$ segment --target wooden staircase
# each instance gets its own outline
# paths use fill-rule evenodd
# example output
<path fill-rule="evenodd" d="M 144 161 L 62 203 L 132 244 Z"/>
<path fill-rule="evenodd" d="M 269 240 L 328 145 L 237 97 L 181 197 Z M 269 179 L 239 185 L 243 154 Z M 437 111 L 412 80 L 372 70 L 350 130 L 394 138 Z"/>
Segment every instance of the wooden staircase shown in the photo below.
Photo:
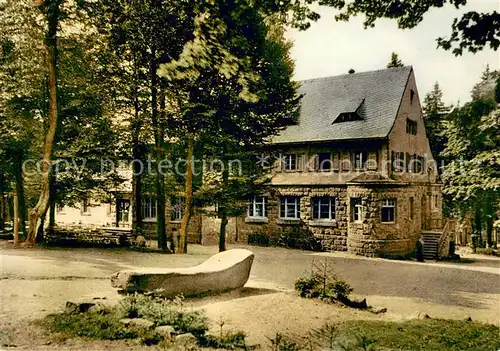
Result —
<path fill-rule="evenodd" d="M 421 233 L 423 240 L 423 254 L 424 260 L 437 260 L 438 256 L 438 251 L 439 243 L 442 233 L 435 231 L 422 231 Z"/>

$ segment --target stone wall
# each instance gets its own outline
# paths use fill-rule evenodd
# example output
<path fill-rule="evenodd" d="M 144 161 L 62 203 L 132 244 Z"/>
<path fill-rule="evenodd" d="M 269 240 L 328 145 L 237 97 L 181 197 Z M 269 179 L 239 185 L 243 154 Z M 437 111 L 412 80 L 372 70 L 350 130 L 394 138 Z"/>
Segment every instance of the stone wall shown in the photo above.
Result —
<path fill-rule="evenodd" d="M 348 185 L 332 187 L 286 187 L 274 188 L 268 197 L 268 218 L 259 222 L 255 222 L 245 216 L 230 219 L 227 229 L 227 243 L 247 243 L 249 234 L 264 234 L 274 239 L 293 226 L 300 226 L 309 231 L 320 240 L 325 250 L 332 251 L 347 251 L 351 253 L 367 256 L 381 256 L 409 254 L 415 250 L 416 243 L 419 239 L 422 228 L 423 213 L 428 211 L 425 201 L 428 197 L 429 187 L 418 185 L 389 185 L 367 186 Z M 313 198 L 324 196 L 336 198 L 336 219 L 332 221 L 316 221 L 312 219 L 311 203 Z M 285 221 L 279 218 L 279 196 L 297 196 L 301 198 L 301 216 L 300 221 Z M 220 220 L 203 215 L 202 224 L 202 244 L 207 245 L 217 245 L 220 224 Z M 383 199 L 396 199 L 396 221 L 389 223 L 381 223 L 381 208 Z M 362 198 L 362 204 L 366 210 L 364 218 L 358 223 L 352 222 L 351 198 Z"/>

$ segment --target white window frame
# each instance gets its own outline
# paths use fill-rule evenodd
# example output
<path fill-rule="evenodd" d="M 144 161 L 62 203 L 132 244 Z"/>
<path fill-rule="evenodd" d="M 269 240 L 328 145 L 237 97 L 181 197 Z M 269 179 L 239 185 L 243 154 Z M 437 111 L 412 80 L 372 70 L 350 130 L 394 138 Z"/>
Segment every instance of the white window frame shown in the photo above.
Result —
<path fill-rule="evenodd" d="M 182 221 L 182 218 L 184 214 L 184 209 L 185 205 L 182 200 L 178 198 L 174 198 L 171 202 L 171 210 L 170 217 L 172 222 L 178 222 Z"/>
<path fill-rule="evenodd" d="M 353 206 L 352 211 L 352 218 L 353 222 L 357 223 L 361 223 L 364 219 L 365 215 L 365 208 L 362 203 L 362 199 L 360 198 L 351 198 L 351 206 Z M 353 202 L 358 202 L 359 200 L 359 203 L 355 203 Z M 355 218 L 358 217 L 357 219 Z"/>
<path fill-rule="evenodd" d="M 264 219 L 267 218 L 267 199 L 263 196 L 255 196 L 249 203 L 247 211 L 247 214 L 248 218 L 260 219 Z M 257 213 L 258 205 L 262 205 L 262 215 L 258 215 Z"/>
<path fill-rule="evenodd" d="M 431 197 L 431 210 L 435 212 L 438 211 L 439 206 L 439 195 L 437 194 L 433 194 Z"/>
<path fill-rule="evenodd" d="M 354 154 L 354 170 L 358 170 L 357 171 L 366 169 L 365 168 L 366 163 L 368 160 L 368 155 L 366 151 L 355 151 Z M 358 166 L 358 161 L 357 159 L 359 155 L 359 160 L 361 164 L 359 168 Z"/>
<path fill-rule="evenodd" d="M 300 218 L 300 197 L 294 197 L 286 196 L 280 198 L 280 219 L 289 220 L 299 220 Z M 293 206 L 294 217 L 290 217 L 288 216 L 288 212 L 289 206 Z M 284 212 L 284 216 L 282 216 L 282 212 Z"/>
<path fill-rule="evenodd" d="M 293 154 L 284 154 L 283 157 L 283 169 L 286 171 L 294 171 L 298 170 L 298 158 L 299 158 L 297 154 L 291 153 Z M 292 166 L 293 164 L 293 168 Z"/>
<path fill-rule="evenodd" d="M 142 198 L 142 211 L 143 219 L 146 220 L 155 220 L 157 217 L 157 209 L 156 198 L 153 196 L 147 196 Z"/>
<path fill-rule="evenodd" d="M 394 197 L 390 199 L 384 199 L 382 200 L 381 213 L 381 223 L 395 223 L 397 214 L 396 211 L 397 205 L 396 207 L 397 201 Z M 392 209 L 393 216 L 392 220 L 388 221 L 384 220 L 384 209 L 390 210 Z"/>
<path fill-rule="evenodd" d="M 313 220 L 320 221 L 332 221 L 336 220 L 336 198 L 332 197 L 315 197 L 313 198 L 312 199 L 312 216 Z M 328 218 L 321 218 L 321 206 L 323 205 L 327 205 L 328 207 Z M 316 200 L 318 203 L 317 205 L 318 207 L 317 217 L 315 217 L 314 208 Z"/>

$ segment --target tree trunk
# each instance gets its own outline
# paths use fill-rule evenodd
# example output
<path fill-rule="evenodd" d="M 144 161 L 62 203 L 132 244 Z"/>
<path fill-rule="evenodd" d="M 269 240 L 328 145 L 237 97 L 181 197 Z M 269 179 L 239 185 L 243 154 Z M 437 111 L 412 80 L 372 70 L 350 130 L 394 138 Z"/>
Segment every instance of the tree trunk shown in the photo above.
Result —
<path fill-rule="evenodd" d="M 17 201 L 17 210 L 15 205 L 13 210 L 17 212 L 18 217 L 14 219 L 19 221 L 19 229 L 21 233 L 20 239 L 22 240 L 26 239 L 26 214 L 27 214 L 25 202 L 24 185 L 24 179 L 22 169 L 22 165 L 23 161 L 20 155 L 18 155 L 15 160 L 14 169 L 15 181 L 16 185 Z"/>
<path fill-rule="evenodd" d="M 27 240 L 28 244 L 33 244 L 39 239 L 38 234 L 43 231 L 43 220 L 47 212 L 49 206 L 50 170 L 51 160 L 53 152 L 58 123 L 57 86 L 57 61 L 58 57 L 57 48 L 57 33 L 59 21 L 60 0 L 47 0 L 39 7 L 42 11 L 46 8 L 46 12 L 48 28 L 45 44 L 47 62 L 49 77 L 49 126 L 45 137 L 42 161 L 42 188 L 38 202 L 35 207 L 30 210 L 29 217 L 29 230 Z"/>
<path fill-rule="evenodd" d="M 13 220 L 13 228 L 14 246 L 17 246 L 19 242 L 19 212 L 18 197 L 17 193 L 13 193 L 13 200 L 14 204 L 13 209 L 14 209 Z"/>
<path fill-rule="evenodd" d="M 140 107 L 138 93 L 139 95 L 138 86 L 135 87 L 134 108 L 134 120 L 132 126 L 132 139 L 133 157 L 134 165 L 132 182 L 133 186 L 133 205 L 132 214 L 133 228 L 138 235 L 142 235 L 142 224 L 143 220 L 142 207 L 142 173 L 144 170 L 142 166 L 143 164 L 143 146 L 140 140 L 140 133 L 142 126 L 142 122 L 140 119 Z M 135 55 L 134 58 L 135 83 L 138 83 L 138 70 Z"/>
<path fill-rule="evenodd" d="M 5 208 L 5 177 L 3 172 L 0 172 L 0 231 L 3 231 L 5 228 L 5 217 L 6 213 Z"/>
<path fill-rule="evenodd" d="M 49 199 L 49 225 L 48 229 L 52 232 L 54 228 L 55 224 L 56 202 L 56 175 L 53 173 L 51 173 L 50 178 Z"/>
<path fill-rule="evenodd" d="M 187 152 L 186 167 L 185 190 L 185 207 L 184 212 L 181 223 L 180 232 L 180 237 L 179 246 L 177 252 L 181 254 L 186 254 L 187 252 L 188 231 L 190 218 L 192 210 L 193 184 L 193 167 L 194 145 L 194 141 L 191 135 L 188 135 L 187 140 Z"/>
<path fill-rule="evenodd" d="M 155 141 L 156 174 L 155 181 L 156 188 L 157 218 L 157 229 L 158 247 L 164 252 L 168 251 L 165 224 L 166 224 L 165 213 L 165 199 L 166 201 L 164 178 L 163 172 L 160 173 L 159 164 L 164 158 L 164 136 L 163 129 L 159 121 L 158 100 L 158 84 L 157 69 L 156 48 L 153 43 L 150 63 L 151 87 L 151 116 Z"/>
<path fill-rule="evenodd" d="M 228 222 L 228 212 L 226 200 L 225 203 L 219 204 L 219 210 L 221 217 L 220 233 L 219 240 L 219 252 L 222 252 L 226 250 L 226 230 Z M 228 189 L 229 175 L 229 170 L 225 162 L 223 162 L 222 179 L 222 189 Z"/>
<path fill-rule="evenodd" d="M 479 208 L 476 208 L 475 211 L 474 224 L 473 231 L 475 235 L 475 239 L 474 236 L 471 241 L 472 249 L 475 250 L 476 248 L 480 243 L 482 231 L 481 213 Z"/>
<path fill-rule="evenodd" d="M 488 217 L 486 225 L 486 247 L 491 248 L 493 245 L 492 236 L 493 238 L 493 226 L 494 218 L 492 217 Z"/>

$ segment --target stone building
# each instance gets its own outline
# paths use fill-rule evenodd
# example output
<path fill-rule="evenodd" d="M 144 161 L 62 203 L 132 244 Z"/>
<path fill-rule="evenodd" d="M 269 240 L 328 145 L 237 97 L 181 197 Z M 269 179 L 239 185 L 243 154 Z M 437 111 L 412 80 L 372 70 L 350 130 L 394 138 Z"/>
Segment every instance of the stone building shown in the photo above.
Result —
<path fill-rule="evenodd" d="M 296 225 L 313 233 L 327 250 L 336 250 L 371 256 L 409 253 L 413 251 L 423 231 L 440 232 L 443 228 L 441 187 L 426 135 L 422 111 L 413 68 L 403 67 L 302 81 L 300 93 L 304 95 L 298 121 L 288 127 L 271 141 L 270 146 L 274 154 L 279 155 L 274 170 L 271 188 L 268 194 L 251 199 L 246 217 L 231 219 L 228 228 L 228 242 L 246 242 L 249 235 L 257 233 L 276 236 Z M 202 215 L 199 240 L 205 244 L 214 244 L 218 237 L 219 219 Z"/>
<path fill-rule="evenodd" d="M 247 215 L 230 219 L 227 228 L 227 243 L 247 243 L 250 235 L 260 234 L 273 237 L 295 228 L 308 231 L 316 236 L 327 250 L 345 251 L 370 256 L 412 253 L 423 231 L 442 232 L 444 225 L 442 215 L 442 189 L 427 139 L 419 96 L 412 67 L 402 67 L 301 81 L 302 102 L 299 119 L 270 141 L 269 150 L 276 158 L 270 186 L 266 194 L 249 199 Z M 211 246 L 217 243 L 221 219 L 201 213 L 193 213 L 189 229 L 189 241 Z M 143 200 L 144 227 L 153 233 L 156 225 L 156 207 L 152 198 Z M 169 206 L 168 231 L 175 236 L 180 226 L 183 206 L 175 206 L 176 199 Z M 122 215 L 115 215 L 120 209 L 117 203 L 115 214 L 110 207 L 107 213 L 118 223 Z"/>

